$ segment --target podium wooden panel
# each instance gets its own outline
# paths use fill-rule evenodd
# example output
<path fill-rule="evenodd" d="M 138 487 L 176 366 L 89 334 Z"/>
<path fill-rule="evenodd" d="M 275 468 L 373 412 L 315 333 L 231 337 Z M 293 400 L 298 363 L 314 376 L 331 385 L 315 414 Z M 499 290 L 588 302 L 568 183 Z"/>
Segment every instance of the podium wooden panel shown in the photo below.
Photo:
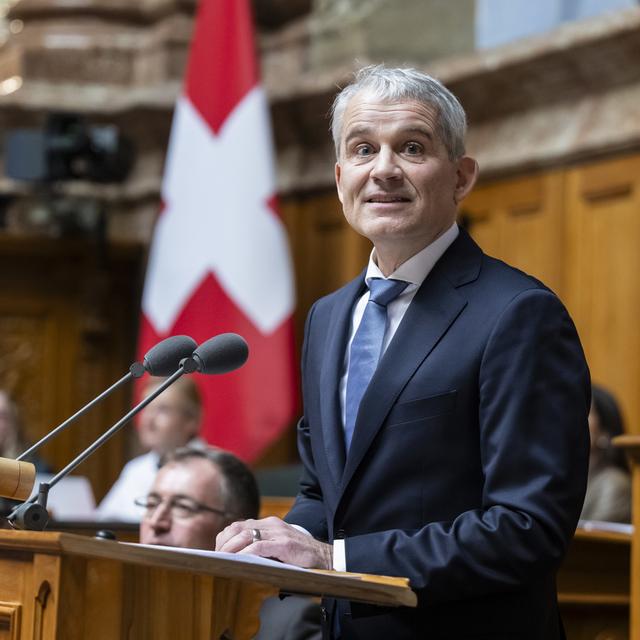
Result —
<path fill-rule="evenodd" d="M 631 570 L 630 603 L 630 637 L 634 639 L 640 637 L 640 435 L 626 434 L 612 439 L 615 445 L 625 450 L 631 467 L 632 487 L 632 523 L 634 527 L 631 543 Z"/>
<path fill-rule="evenodd" d="M 134 640 L 205 639 L 227 640 L 251 638 L 257 630 L 258 610 L 263 598 L 279 591 L 341 597 L 377 604 L 415 606 L 417 600 L 406 579 L 332 572 L 299 572 L 285 567 L 256 565 L 246 562 L 184 554 L 159 547 L 148 548 L 57 532 L 0 531 L 0 640 L 101 640 L 126 639 Z"/>
<path fill-rule="evenodd" d="M 578 529 L 572 541 L 565 559 L 558 573 L 557 580 L 559 604 L 568 640 L 627 640 L 631 637 L 629 628 L 630 608 L 631 535 L 617 532 L 589 531 Z"/>

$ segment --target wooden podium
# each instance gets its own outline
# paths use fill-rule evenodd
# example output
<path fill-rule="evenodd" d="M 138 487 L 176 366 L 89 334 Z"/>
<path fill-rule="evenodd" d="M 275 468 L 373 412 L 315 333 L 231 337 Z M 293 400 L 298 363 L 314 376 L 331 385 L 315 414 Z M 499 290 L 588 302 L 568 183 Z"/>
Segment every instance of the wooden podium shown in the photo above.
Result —
<path fill-rule="evenodd" d="M 302 572 L 282 566 L 266 566 L 241 560 L 189 555 L 167 549 L 142 547 L 59 532 L 33 532 L 0 530 L 0 640 L 124 640 L 202 639 L 213 640 L 249 639 L 257 630 L 259 608 L 264 597 L 282 592 L 333 596 L 390 606 L 416 606 L 417 599 L 406 579 L 321 571 Z"/>
<path fill-rule="evenodd" d="M 623 449 L 626 454 L 631 467 L 632 489 L 632 522 L 634 529 L 631 540 L 630 621 L 630 638 L 635 639 L 640 637 L 640 436 L 635 434 L 627 434 L 613 438 L 613 444 Z"/>
<path fill-rule="evenodd" d="M 613 443 L 625 451 L 630 462 L 632 478 L 632 519 L 633 529 L 631 533 L 619 533 L 608 531 L 577 531 L 564 563 L 558 574 L 558 586 L 559 600 L 569 640 L 635 640 L 640 638 L 640 435 L 627 434 L 614 438 Z"/>
<path fill-rule="evenodd" d="M 639 637 L 630 633 L 630 612 L 631 534 L 578 529 L 571 544 L 567 555 L 557 575 L 558 599 L 568 640 L 626 640 Z"/>

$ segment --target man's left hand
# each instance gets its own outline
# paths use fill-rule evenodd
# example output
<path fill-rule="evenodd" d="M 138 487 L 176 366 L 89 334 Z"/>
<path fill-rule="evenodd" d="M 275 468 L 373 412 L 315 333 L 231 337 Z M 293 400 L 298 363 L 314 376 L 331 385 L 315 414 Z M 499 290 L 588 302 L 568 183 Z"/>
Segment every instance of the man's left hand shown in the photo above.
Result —
<path fill-rule="evenodd" d="M 279 560 L 283 562 L 306 568 L 332 569 L 333 560 L 332 555 L 333 549 L 332 545 L 324 543 L 303 532 L 275 517 L 269 517 L 265 519 L 237 521 L 226 527 L 216 538 L 216 551 L 235 553 L 246 553 Z"/>

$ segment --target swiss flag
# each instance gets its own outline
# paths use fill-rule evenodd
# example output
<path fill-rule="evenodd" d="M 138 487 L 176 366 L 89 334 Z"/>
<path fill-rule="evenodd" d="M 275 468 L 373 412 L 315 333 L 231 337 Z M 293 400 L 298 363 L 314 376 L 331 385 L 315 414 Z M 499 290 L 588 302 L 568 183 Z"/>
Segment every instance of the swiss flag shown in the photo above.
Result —
<path fill-rule="evenodd" d="M 296 410 L 297 386 L 293 350 L 292 315 L 294 304 L 293 276 L 286 233 L 276 209 L 274 159 L 267 100 L 259 81 L 249 0 L 200 0 L 183 91 L 176 104 L 162 189 L 163 208 L 154 231 L 143 296 L 139 349 L 141 355 L 161 339 L 176 334 L 189 334 L 199 343 L 222 332 L 237 332 L 248 341 L 250 353 L 246 366 L 223 376 L 196 376 L 205 408 L 202 436 L 209 442 L 229 450 L 251 462 L 288 426 Z"/>

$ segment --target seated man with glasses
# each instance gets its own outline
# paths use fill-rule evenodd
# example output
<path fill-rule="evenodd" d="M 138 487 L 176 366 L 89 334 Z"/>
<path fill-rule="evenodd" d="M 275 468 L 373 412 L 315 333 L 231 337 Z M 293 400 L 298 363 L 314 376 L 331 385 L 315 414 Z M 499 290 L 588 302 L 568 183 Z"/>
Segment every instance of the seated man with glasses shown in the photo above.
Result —
<path fill-rule="evenodd" d="M 249 468 L 231 453 L 220 449 L 210 448 L 193 449 L 184 447 L 169 454 L 164 458 L 148 495 L 134 500 L 144 511 L 140 529 L 140 543 L 147 544 L 213 550 L 217 534 L 229 524 L 237 520 L 258 518 L 260 499 L 255 477 Z M 255 640 L 315 640 L 320 638 L 320 607 L 306 598 L 288 597 L 281 601 L 277 598 L 266 598 L 260 613 L 260 630 Z"/>
<path fill-rule="evenodd" d="M 140 542 L 147 544 L 205 549 L 213 549 L 217 533 L 234 520 L 253 518 L 258 514 L 260 501 L 257 485 L 253 474 L 247 466 L 232 454 L 223 450 L 211 448 L 202 449 L 182 448 L 168 454 L 158 472 L 148 495 L 134 501 L 145 510 L 140 529 Z"/>

